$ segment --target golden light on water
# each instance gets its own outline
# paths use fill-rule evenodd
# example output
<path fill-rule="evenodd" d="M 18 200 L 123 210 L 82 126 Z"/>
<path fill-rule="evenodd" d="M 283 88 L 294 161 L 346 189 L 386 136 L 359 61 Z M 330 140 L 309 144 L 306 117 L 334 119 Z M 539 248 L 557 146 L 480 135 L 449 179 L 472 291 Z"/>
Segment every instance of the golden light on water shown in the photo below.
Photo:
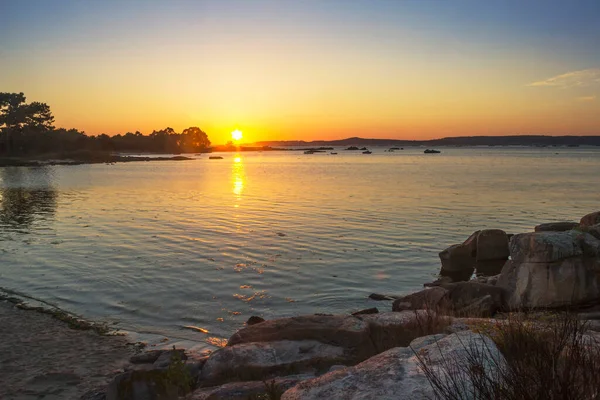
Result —
<path fill-rule="evenodd" d="M 243 135 L 243 134 L 240 130 L 236 129 L 231 134 L 233 140 L 235 141 L 239 141 L 242 139 Z"/>
<path fill-rule="evenodd" d="M 237 155 L 235 156 L 232 171 L 233 193 L 237 196 L 238 201 L 242 194 L 244 187 L 244 167 L 240 156 Z"/>

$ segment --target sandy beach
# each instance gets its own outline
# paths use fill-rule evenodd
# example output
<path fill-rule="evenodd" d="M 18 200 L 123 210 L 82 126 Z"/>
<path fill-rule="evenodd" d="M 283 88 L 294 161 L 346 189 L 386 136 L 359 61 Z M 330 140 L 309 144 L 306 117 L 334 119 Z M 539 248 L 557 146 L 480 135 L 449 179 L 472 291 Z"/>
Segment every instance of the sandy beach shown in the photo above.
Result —
<path fill-rule="evenodd" d="M 133 351 L 124 337 L 112 336 L 102 336 L 92 331 L 73 330 L 50 316 L 32 311 L 21 310 L 11 303 L 4 301 L 0 301 L 0 398 L 7 400 L 60 399 L 94 399 L 116 373 L 122 371 Z"/>

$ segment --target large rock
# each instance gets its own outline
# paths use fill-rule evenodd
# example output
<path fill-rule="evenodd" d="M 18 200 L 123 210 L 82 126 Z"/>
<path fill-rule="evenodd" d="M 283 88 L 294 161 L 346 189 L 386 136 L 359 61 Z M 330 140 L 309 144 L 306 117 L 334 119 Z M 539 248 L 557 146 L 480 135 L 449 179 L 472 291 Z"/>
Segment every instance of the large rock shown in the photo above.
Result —
<path fill-rule="evenodd" d="M 408 295 L 393 302 L 393 311 L 413 310 L 422 309 L 430 309 L 442 314 L 447 314 L 460 316 L 481 317 L 488 317 L 499 311 L 504 309 L 506 304 L 506 289 L 474 281 L 468 282 L 461 282 L 442 284 L 440 286 L 427 289 Z"/>
<path fill-rule="evenodd" d="M 545 223 L 535 226 L 534 231 L 537 232 L 559 232 L 571 230 L 577 228 L 580 224 L 576 222 L 571 222 L 566 221 L 562 222 L 557 222 Z"/>
<path fill-rule="evenodd" d="M 560 232 L 547 232 L 527 233 L 515 235 L 510 242 L 511 259 L 519 263 L 521 262 L 544 263 L 553 262 L 572 257 L 597 257 L 600 253 L 600 243 L 594 236 L 578 230 Z"/>
<path fill-rule="evenodd" d="M 508 259 L 499 259 L 497 260 L 492 260 L 478 261 L 476 264 L 476 269 L 475 271 L 477 276 L 487 276 L 485 277 L 493 276 L 499 274 L 507 260 Z"/>
<path fill-rule="evenodd" d="M 259 342 L 310 340 L 348 349 L 354 349 L 355 355 L 358 359 L 364 359 L 374 354 L 374 348 L 369 335 L 369 325 L 358 318 L 353 316 L 336 315 L 332 316 L 322 315 L 309 315 L 288 318 L 274 319 L 243 328 L 234 334 L 229 340 L 227 346 L 231 346 L 244 343 Z"/>
<path fill-rule="evenodd" d="M 580 227 L 580 230 L 589 234 L 593 236 L 597 239 L 600 239 L 600 223 L 590 226 Z"/>
<path fill-rule="evenodd" d="M 200 374 L 201 387 L 214 386 L 225 382 L 263 380 L 279 376 L 291 375 L 299 373 L 311 373 L 327 371 L 332 365 L 343 364 L 353 364 L 358 361 L 349 349 L 326 344 L 312 340 L 293 341 L 284 340 L 265 343 L 258 342 L 250 343 L 243 343 L 232 346 L 227 346 L 212 353 L 204 365 Z"/>
<path fill-rule="evenodd" d="M 580 225 L 583 226 L 592 226 L 598 224 L 600 224 L 600 211 L 598 211 L 585 215 L 580 221 Z"/>
<path fill-rule="evenodd" d="M 453 245 L 439 253 L 440 260 L 442 265 L 440 275 L 450 277 L 454 280 L 468 280 L 471 276 L 475 268 L 476 258 L 476 231 L 465 243 Z"/>
<path fill-rule="evenodd" d="M 448 295 L 449 291 L 440 285 L 441 286 L 436 286 L 416 292 L 400 298 L 394 301 L 392 307 L 392 311 L 417 310 L 429 309 L 438 311 L 441 309 L 447 308 L 449 305 Z"/>
<path fill-rule="evenodd" d="M 499 276 L 496 286 L 505 288 L 509 294 L 507 303 L 510 308 L 550 308 L 568 306 L 579 306 L 600 302 L 600 241 L 590 234 L 579 230 L 560 232 L 541 232 L 516 235 L 511 242 L 511 261 L 507 262 Z"/>
<path fill-rule="evenodd" d="M 359 317 L 369 324 L 371 335 L 371 339 L 375 346 L 377 354 L 395 347 L 403 347 L 407 346 L 415 339 L 422 336 L 443 332 L 447 326 L 451 323 L 450 318 L 437 315 L 433 312 L 422 310 L 417 310 L 413 311 L 391 312 L 366 315 L 362 315 Z"/>
<path fill-rule="evenodd" d="M 477 262 L 493 260 L 504 260 L 508 259 L 509 253 L 508 239 L 507 235 L 504 231 L 497 229 L 486 229 L 488 230 L 483 230 L 478 233 L 477 237 L 476 258 Z"/>
<path fill-rule="evenodd" d="M 492 377 L 494 365 L 502 365 L 503 359 L 495 344 L 487 337 L 468 331 L 464 331 L 440 339 L 420 338 L 411 344 L 412 348 L 394 348 L 369 359 L 353 367 L 328 373 L 320 377 L 302 382 L 283 394 L 282 400 L 293 400 L 332 399 L 347 400 L 368 399 L 421 400 L 434 398 L 435 394 L 431 385 L 421 368 L 421 361 L 434 372 L 441 370 L 445 366 L 462 370 L 468 366 L 469 355 L 483 351 L 488 359 L 483 366 L 483 372 Z M 466 399 L 473 398 L 472 385 L 465 374 L 463 385 L 464 392 L 457 398 Z"/>
<path fill-rule="evenodd" d="M 509 307 L 513 309 L 552 308 L 568 306 L 580 306 L 598 303 L 600 299 L 600 264 L 598 259 L 588 259 L 580 257 L 574 257 L 559 261 L 544 263 L 522 262 L 509 262 L 503 270 L 496 286 L 505 287 L 509 293 L 507 302 Z"/>

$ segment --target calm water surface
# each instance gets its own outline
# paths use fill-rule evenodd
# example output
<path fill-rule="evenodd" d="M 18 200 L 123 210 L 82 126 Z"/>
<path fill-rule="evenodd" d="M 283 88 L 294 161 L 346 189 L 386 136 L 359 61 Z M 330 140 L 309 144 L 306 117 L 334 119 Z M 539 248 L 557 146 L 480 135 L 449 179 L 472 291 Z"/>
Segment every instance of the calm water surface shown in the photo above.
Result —
<path fill-rule="evenodd" d="M 339 151 L 339 155 L 279 152 L 223 154 L 224 160 L 210 160 L 204 155 L 193 161 L 20 168 L 0 168 L 0 287 L 23 293 L 84 316 L 111 323 L 126 330 L 208 343 L 227 337 L 252 314 L 268 318 L 306 313 L 343 313 L 374 306 L 389 307 L 366 299 L 371 292 L 401 294 L 416 290 L 439 270 L 438 252 L 481 228 L 500 228 L 510 232 L 528 231 L 539 222 L 579 219 L 582 215 L 600 208 L 597 186 L 600 173 L 600 150 L 580 148 L 511 149 L 477 148 L 448 149 L 437 155 L 424 155 L 421 148 L 388 153 L 378 148 L 370 155 Z M 207 334 L 184 328 L 191 325 L 209 330 Z"/>

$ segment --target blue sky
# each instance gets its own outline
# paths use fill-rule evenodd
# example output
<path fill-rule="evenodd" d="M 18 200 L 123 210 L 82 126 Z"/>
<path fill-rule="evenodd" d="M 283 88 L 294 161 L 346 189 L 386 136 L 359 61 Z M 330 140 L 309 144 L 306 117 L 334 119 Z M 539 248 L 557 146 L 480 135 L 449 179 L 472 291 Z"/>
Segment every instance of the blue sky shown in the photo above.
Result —
<path fill-rule="evenodd" d="M 30 99 L 50 102 L 60 123 L 82 126 L 89 132 L 132 130 L 136 125 L 135 118 L 144 120 L 137 129 L 150 129 L 151 124 L 201 123 L 219 132 L 242 126 L 255 131 L 257 136 L 331 133 L 335 136 L 353 126 L 363 130 L 371 127 L 385 135 L 425 137 L 466 133 L 480 134 L 543 133 L 550 127 L 541 122 L 545 113 L 556 115 L 555 106 L 566 110 L 561 128 L 550 133 L 598 133 L 597 104 L 600 57 L 600 1 L 474 1 L 468 0 L 372 1 L 226 1 L 82 1 L 0 0 L 0 91 L 24 91 Z M 531 118 L 491 131 L 488 127 L 504 118 L 517 118 L 523 113 L 537 115 L 538 125 Z M 106 100 L 117 92 L 124 100 L 111 109 Z M 500 111 L 496 114 L 473 107 L 483 102 Z M 150 89 L 169 104 L 148 101 Z M 125 104 L 133 111 L 129 118 L 120 111 Z M 322 113 L 323 107 L 337 105 L 336 112 Z M 435 120 L 435 124 L 419 123 L 418 118 Z M 90 104 L 90 110 L 73 102 Z M 350 98 L 364 98 L 364 105 Z"/>

